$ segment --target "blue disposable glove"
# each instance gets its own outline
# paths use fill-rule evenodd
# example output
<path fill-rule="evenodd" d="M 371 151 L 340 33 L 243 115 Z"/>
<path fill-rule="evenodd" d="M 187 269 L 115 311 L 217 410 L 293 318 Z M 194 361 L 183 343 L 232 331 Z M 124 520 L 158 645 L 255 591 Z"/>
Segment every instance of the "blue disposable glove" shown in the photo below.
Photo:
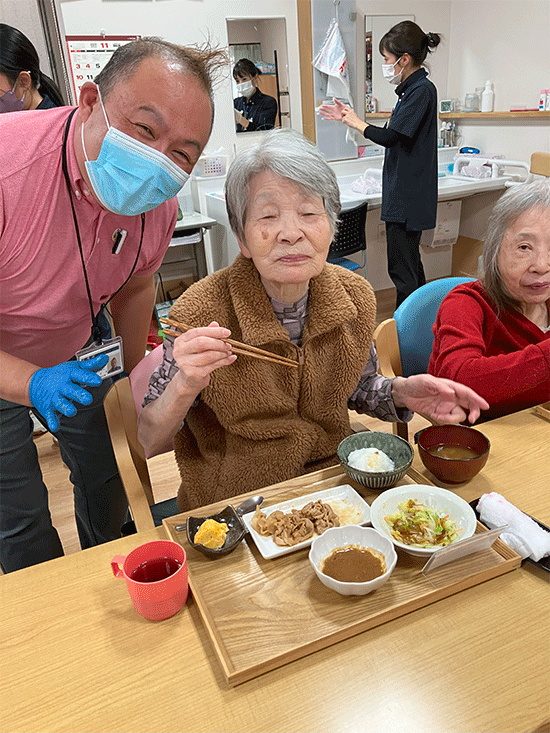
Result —
<path fill-rule="evenodd" d="M 99 386 L 103 380 L 95 372 L 105 366 L 109 360 L 107 354 L 100 354 L 92 358 L 82 361 L 71 361 L 59 364 L 53 367 L 39 369 L 32 375 L 29 385 L 29 398 L 32 406 L 36 408 L 45 419 L 51 432 L 57 431 L 59 427 L 57 412 L 71 418 L 76 414 L 77 408 L 70 400 L 86 406 L 91 403 L 93 398 L 89 392 L 78 385 Z"/>

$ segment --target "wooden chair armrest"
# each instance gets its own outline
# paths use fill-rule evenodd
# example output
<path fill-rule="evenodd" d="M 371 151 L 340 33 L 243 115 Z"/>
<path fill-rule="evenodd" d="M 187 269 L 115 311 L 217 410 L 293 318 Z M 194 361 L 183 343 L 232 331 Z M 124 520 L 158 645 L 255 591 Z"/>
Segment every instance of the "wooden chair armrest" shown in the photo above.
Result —
<path fill-rule="evenodd" d="M 396 324 L 393 318 L 381 322 L 374 331 L 373 340 L 377 353 L 380 367 L 379 372 L 384 376 L 390 378 L 402 375 L 401 361 L 399 351 L 399 345 Z"/>
<path fill-rule="evenodd" d="M 134 411 L 134 423 L 135 421 L 135 410 L 127 377 L 126 380 L 118 380 L 112 385 L 104 399 L 104 408 L 116 461 L 135 525 L 138 532 L 154 528 L 154 523 L 150 508 L 153 498 L 151 487 L 145 484 L 139 474 L 130 447 L 130 440 L 123 417 L 123 406 Z M 147 467 L 143 458 L 144 465 L 142 470 L 147 473 Z"/>

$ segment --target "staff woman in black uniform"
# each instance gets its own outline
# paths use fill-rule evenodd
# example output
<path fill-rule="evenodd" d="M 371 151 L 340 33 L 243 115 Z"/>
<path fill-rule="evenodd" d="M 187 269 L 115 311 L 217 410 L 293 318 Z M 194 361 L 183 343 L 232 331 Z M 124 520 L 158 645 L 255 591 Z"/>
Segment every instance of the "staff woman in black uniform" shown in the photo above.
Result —
<path fill-rule="evenodd" d="M 237 84 L 237 89 L 240 95 L 234 100 L 235 118 L 237 126 L 237 132 L 267 130 L 274 128 L 277 115 L 277 103 L 274 98 L 261 92 L 258 87 L 260 71 L 250 59 L 243 58 L 236 63 L 233 69 L 233 76 Z"/>
<path fill-rule="evenodd" d="M 40 70 L 39 58 L 34 46 L 28 38 L 17 29 L 6 24 L 0 22 L 0 112 L 45 109 L 61 106 L 66 104 L 54 82 Z"/>
<path fill-rule="evenodd" d="M 392 28 L 380 39 L 379 50 L 384 59 L 383 74 L 389 82 L 396 85 L 397 102 L 387 126 L 382 128 L 366 123 L 349 107 L 334 99 L 334 105 L 321 105 L 319 112 L 324 119 L 339 120 L 362 133 L 364 137 L 386 148 L 383 170 L 381 219 L 386 222 L 388 272 L 397 290 L 396 307 L 412 292 L 426 282 L 419 247 L 422 231 L 436 226 L 437 194 L 437 134 L 438 116 L 436 87 L 427 77 L 428 73 L 422 65 L 427 56 L 441 41 L 440 35 L 432 33 L 425 34 L 418 25 L 411 21 L 403 21 Z"/>

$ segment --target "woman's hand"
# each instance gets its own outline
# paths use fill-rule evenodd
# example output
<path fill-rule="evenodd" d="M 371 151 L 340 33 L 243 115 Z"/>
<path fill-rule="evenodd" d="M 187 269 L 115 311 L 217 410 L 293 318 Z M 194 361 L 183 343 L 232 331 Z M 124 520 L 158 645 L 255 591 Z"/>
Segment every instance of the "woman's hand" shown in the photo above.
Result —
<path fill-rule="evenodd" d="M 247 128 L 249 124 L 249 120 L 245 117 L 236 109 L 234 109 L 234 113 L 235 119 L 236 124 L 240 124 L 243 128 Z"/>
<path fill-rule="evenodd" d="M 366 126 L 366 123 L 360 119 L 353 109 L 336 99 L 333 99 L 334 105 L 323 104 L 318 108 L 318 112 L 322 119 L 329 120 L 340 121 L 353 129 L 363 132 Z"/>
<path fill-rule="evenodd" d="M 447 379 L 439 378 L 426 374 L 419 374 L 407 378 L 397 377 L 394 381 L 392 387 L 392 396 L 397 407 L 405 407 L 412 411 L 419 413 L 439 423 L 461 423 L 467 418 L 472 425 L 478 418 L 482 409 L 489 409 L 489 404 L 469 387 Z"/>
<path fill-rule="evenodd" d="M 209 384 L 211 373 L 216 369 L 233 363 L 238 357 L 231 353 L 231 347 L 221 339 L 230 337 L 230 331 L 213 322 L 207 327 L 191 329 L 176 338 L 173 345 L 173 357 L 179 369 L 159 397 L 145 406 L 140 413 L 138 429 L 138 439 L 142 445 L 148 458 L 169 449 L 172 439 L 181 426 L 197 395 Z"/>
<path fill-rule="evenodd" d="M 231 332 L 226 328 L 220 327 L 217 322 L 212 322 L 208 327 L 194 328 L 182 334 L 175 339 L 173 349 L 173 356 L 179 370 L 175 378 L 179 386 L 187 394 L 192 391 L 197 394 L 209 384 L 211 374 L 214 370 L 232 363 L 237 359 L 236 355 L 231 353 L 231 347 L 223 339 L 228 338 Z"/>

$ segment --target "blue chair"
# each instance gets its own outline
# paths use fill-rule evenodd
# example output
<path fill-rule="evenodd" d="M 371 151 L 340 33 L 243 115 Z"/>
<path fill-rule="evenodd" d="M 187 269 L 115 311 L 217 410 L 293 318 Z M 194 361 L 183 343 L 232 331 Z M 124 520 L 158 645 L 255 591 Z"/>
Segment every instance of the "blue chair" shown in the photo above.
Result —
<path fill-rule="evenodd" d="M 406 377 L 415 374 L 426 373 L 434 341 L 432 327 L 435 321 L 440 304 L 449 291 L 460 284 L 472 281 L 474 278 L 458 277 L 451 277 L 431 281 L 410 294 L 394 313 L 401 361 L 402 375 Z"/>
<path fill-rule="evenodd" d="M 339 265 L 353 271 L 366 267 L 366 221 L 368 206 L 368 202 L 365 202 L 356 207 L 340 213 L 337 233 L 330 247 L 327 259 L 329 263 Z M 349 255 L 354 254 L 362 251 L 362 263 L 349 259 Z"/>
<path fill-rule="evenodd" d="M 380 364 L 380 373 L 387 377 L 404 376 L 404 377 L 427 372 L 434 340 L 432 329 L 440 304 L 450 290 L 462 283 L 471 282 L 475 278 L 461 277 L 450 277 L 432 281 L 422 286 L 409 295 L 396 310 L 393 317 L 384 321 L 376 328 L 373 338 Z M 407 439 L 408 434 L 406 424 L 396 423 L 393 428 L 395 433 Z"/>

